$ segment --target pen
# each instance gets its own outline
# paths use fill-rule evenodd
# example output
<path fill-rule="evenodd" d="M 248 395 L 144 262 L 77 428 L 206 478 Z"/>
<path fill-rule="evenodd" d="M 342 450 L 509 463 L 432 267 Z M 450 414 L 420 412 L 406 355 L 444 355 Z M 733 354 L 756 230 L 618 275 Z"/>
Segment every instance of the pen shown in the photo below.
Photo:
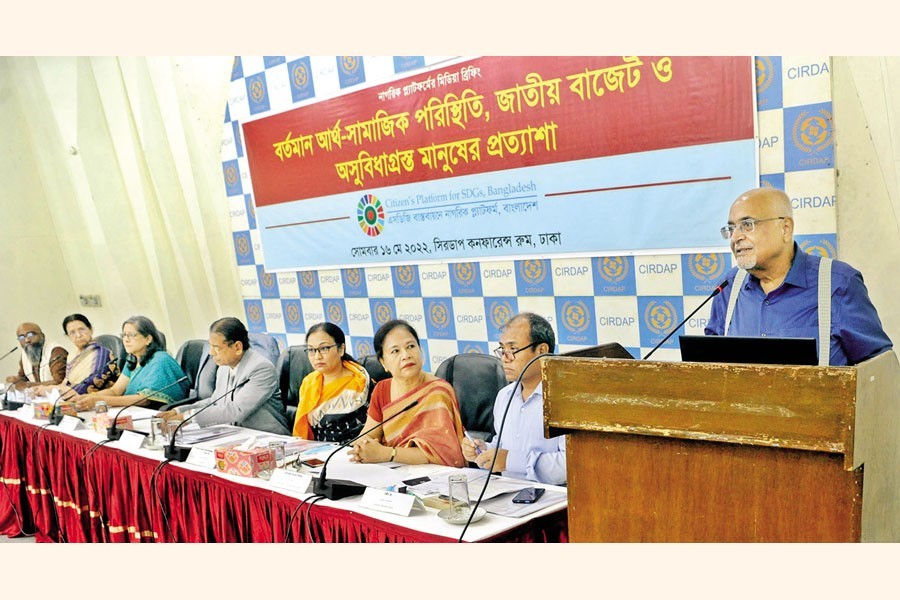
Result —
<path fill-rule="evenodd" d="M 482 452 L 481 448 L 477 445 L 475 440 L 468 432 L 464 430 L 464 434 L 467 439 L 468 439 L 472 442 L 475 449 L 476 455 L 480 455 Z"/>

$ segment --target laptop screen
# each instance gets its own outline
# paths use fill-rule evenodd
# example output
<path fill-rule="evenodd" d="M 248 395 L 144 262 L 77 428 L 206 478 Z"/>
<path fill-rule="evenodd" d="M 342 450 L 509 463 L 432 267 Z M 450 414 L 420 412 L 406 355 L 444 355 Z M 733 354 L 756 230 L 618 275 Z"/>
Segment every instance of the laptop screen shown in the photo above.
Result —
<path fill-rule="evenodd" d="M 783 365 L 818 365 L 817 341 L 813 338 L 742 337 L 738 336 L 703 336 L 679 335 L 682 360 L 692 362 L 745 363 Z"/>

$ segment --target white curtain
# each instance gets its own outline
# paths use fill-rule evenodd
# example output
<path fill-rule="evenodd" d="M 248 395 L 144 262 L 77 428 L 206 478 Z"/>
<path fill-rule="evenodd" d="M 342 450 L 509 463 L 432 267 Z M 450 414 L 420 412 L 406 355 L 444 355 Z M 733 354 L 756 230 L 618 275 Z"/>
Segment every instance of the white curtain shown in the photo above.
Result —
<path fill-rule="evenodd" d="M 1 351 L 11 344 L 18 321 L 37 321 L 52 339 L 62 339 L 61 320 L 67 314 L 80 311 L 93 321 L 95 333 L 119 333 L 122 320 L 134 314 L 148 315 L 166 335 L 173 356 L 184 339 L 205 338 L 211 321 L 225 315 L 244 317 L 219 154 L 232 58 L 145 58 L 138 57 L 64 58 L 0 58 L 0 276 L 4 292 L 0 328 Z M 100 308 L 84 308 L 78 303 L 81 294 L 98 294 L 103 302 Z"/>

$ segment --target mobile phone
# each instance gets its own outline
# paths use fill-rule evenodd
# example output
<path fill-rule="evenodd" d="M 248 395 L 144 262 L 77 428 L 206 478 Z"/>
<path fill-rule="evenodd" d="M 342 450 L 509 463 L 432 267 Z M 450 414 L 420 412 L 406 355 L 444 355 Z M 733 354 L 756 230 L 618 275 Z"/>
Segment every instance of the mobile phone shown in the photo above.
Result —
<path fill-rule="evenodd" d="M 301 461 L 302 465 L 312 468 L 318 467 L 324 464 L 323 460 L 316 458 L 312 458 Z"/>
<path fill-rule="evenodd" d="M 522 490 L 515 495 L 512 500 L 513 503 L 528 504 L 534 503 L 542 496 L 545 491 L 545 488 L 540 488 L 531 487 Z"/>

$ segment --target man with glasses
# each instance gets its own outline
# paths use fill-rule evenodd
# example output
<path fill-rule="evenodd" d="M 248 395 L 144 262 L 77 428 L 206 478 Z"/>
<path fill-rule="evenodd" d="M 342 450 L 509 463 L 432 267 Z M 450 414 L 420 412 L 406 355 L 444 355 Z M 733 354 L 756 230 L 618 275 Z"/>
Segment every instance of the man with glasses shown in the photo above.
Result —
<path fill-rule="evenodd" d="M 891 349 L 893 344 L 884 331 L 876 310 L 870 299 L 861 274 L 848 264 L 805 254 L 793 240 L 794 223 L 790 199 L 783 191 L 770 188 L 759 188 L 744 193 L 732 204 L 727 225 L 721 229 L 722 236 L 729 241 L 738 266 L 726 275 L 730 285 L 714 299 L 708 324 L 704 330 L 707 335 L 763 336 L 774 337 L 811 337 L 819 340 L 820 364 L 838 366 L 853 365 Z M 819 332 L 830 330 L 830 346 L 822 347 Z M 819 294 L 820 285 L 831 293 Z"/>
<path fill-rule="evenodd" d="M 251 348 L 247 329 L 238 318 L 226 317 L 216 321 L 211 325 L 209 335 L 210 354 L 218 367 L 215 388 L 211 396 L 188 405 L 183 405 L 157 414 L 167 420 L 182 420 L 197 415 L 193 420 L 201 427 L 223 424 L 229 424 L 282 435 L 290 434 L 280 395 L 277 375 L 271 362 L 257 351 Z"/>
<path fill-rule="evenodd" d="M 65 348 L 55 342 L 47 342 L 41 329 L 37 324 L 27 322 L 21 324 L 17 330 L 17 339 L 22 349 L 18 374 L 6 378 L 7 383 L 14 384 L 17 389 L 42 385 L 56 385 L 61 383 L 65 377 L 68 352 Z"/>
<path fill-rule="evenodd" d="M 494 431 L 499 431 L 505 411 L 507 415 L 499 445 L 496 436 L 489 444 L 479 440 L 463 439 L 462 444 L 464 457 L 482 468 L 489 468 L 496 452 L 494 471 L 509 476 L 563 486 L 566 480 L 565 436 L 544 439 L 542 381 L 540 360 L 533 361 L 522 376 L 521 385 L 513 389 L 516 381 L 528 363 L 541 354 L 554 352 L 555 334 L 549 323 L 543 318 L 532 313 L 521 313 L 508 321 L 501 330 L 500 345 L 494 352 L 501 359 L 506 378 L 512 383 L 499 391 L 494 406 Z M 511 402 L 508 412 L 505 407 Z"/>

